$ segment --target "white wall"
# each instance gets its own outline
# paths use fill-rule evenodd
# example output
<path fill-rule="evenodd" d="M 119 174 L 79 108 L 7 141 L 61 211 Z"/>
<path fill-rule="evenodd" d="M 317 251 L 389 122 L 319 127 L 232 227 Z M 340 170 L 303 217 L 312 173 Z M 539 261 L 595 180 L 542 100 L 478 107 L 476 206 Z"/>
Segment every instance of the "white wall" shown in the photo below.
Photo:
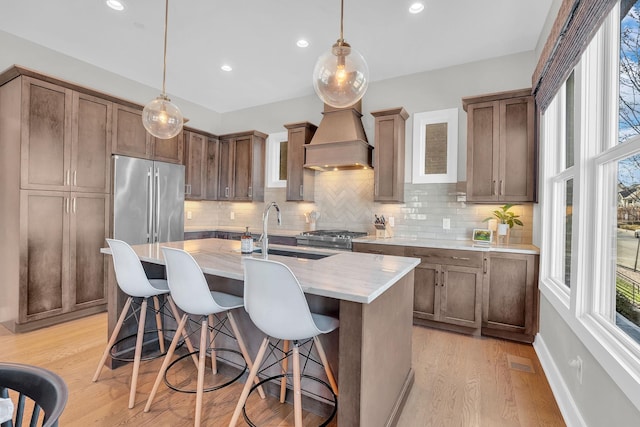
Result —
<path fill-rule="evenodd" d="M 636 407 L 622 391 L 584 345 L 569 325 L 545 297 L 541 294 L 540 309 L 540 332 L 535 344 L 537 352 L 568 426 L 620 426 L 628 427 L 640 425 L 640 413 Z M 569 366 L 569 361 L 578 356 L 583 360 L 582 385 L 578 381 L 575 369 Z"/>
<path fill-rule="evenodd" d="M 14 65 L 20 65 L 48 75 L 106 93 L 122 99 L 143 105 L 156 97 L 160 94 L 160 81 L 157 88 L 149 87 L 73 58 L 2 31 L 0 31 L 0 72 Z M 170 97 L 181 109 L 184 116 L 189 119 L 188 126 L 214 133 L 219 126 L 221 115 L 203 107 L 173 96 L 169 93 Z"/>

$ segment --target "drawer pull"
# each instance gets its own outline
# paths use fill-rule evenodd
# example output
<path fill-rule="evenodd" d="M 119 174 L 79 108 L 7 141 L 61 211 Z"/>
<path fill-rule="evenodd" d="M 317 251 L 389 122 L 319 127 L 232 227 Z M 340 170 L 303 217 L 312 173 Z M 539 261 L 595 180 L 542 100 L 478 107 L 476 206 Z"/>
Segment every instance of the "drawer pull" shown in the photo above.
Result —
<path fill-rule="evenodd" d="M 452 256 L 451 258 L 455 260 L 459 260 L 468 261 L 471 259 L 468 257 L 462 257 Z"/>

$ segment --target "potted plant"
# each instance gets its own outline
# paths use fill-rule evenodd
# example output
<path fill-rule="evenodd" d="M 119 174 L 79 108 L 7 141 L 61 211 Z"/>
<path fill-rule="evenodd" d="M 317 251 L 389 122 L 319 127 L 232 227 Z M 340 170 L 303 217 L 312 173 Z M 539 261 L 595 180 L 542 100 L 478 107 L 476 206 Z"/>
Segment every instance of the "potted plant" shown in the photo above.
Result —
<path fill-rule="evenodd" d="M 493 217 L 497 218 L 498 224 L 498 235 L 506 235 L 508 230 L 509 229 L 514 227 L 514 225 L 518 225 L 523 226 L 522 220 L 518 219 L 521 215 L 517 215 L 509 210 L 514 206 L 518 206 L 515 204 L 506 204 L 497 209 L 493 211 Z M 494 218 L 488 217 L 483 220 L 483 222 L 489 221 Z"/>

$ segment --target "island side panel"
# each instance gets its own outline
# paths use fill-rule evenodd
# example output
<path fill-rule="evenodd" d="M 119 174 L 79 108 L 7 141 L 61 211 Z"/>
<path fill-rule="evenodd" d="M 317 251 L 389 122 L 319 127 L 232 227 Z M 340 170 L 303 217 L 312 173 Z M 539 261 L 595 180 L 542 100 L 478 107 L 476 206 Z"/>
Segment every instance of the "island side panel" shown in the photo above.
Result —
<path fill-rule="evenodd" d="M 338 425 L 380 426 L 395 425 L 399 414 L 413 382 L 413 372 L 411 366 L 414 274 L 412 270 L 389 289 L 369 304 L 361 304 L 345 301 L 340 302 L 339 371 L 339 396 Z"/>

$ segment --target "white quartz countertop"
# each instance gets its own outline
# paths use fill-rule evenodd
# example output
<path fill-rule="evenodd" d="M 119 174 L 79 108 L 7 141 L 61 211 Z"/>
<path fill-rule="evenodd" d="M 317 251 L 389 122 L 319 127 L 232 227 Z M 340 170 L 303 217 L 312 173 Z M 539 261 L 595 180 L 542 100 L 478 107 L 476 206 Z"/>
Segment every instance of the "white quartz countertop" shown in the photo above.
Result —
<path fill-rule="evenodd" d="M 433 248 L 446 249 L 467 250 L 487 252 L 502 252 L 532 254 L 539 254 L 539 248 L 530 244 L 517 244 L 501 245 L 489 244 L 491 245 L 478 244 L 470 240 L 451 240 L 429 239 L 415 239 L 399 237 L 384 238 L 384 239 L 372 236 L 353 239 L 353 242 L 373 244 Z"/>
<path fill-rule="evenodd" d="M 416 267 L 421 261 L 416 258 L 378 255 L 314 248 L 304 248 L 280 245 L 270 245 L 272 249 L 287 250 L 293 252 L 307 252 L 333 255 L 318 260 L 314 260 L 275 255 L 269 255 L 269 259 L 281 262 L 289 267 L 298 279 L 305 293 L 360 303 L 370 303 Z M 160 247 L 164 246 L 186 250 L 192 255 L 204 273 L 243 281 L 243 259 L 248 256 L 261 257 L 261 254 L 244 255 L 240 253 L 240 242 L 220 239 L 199 239 L 185 241 L 134 245 L 132 247 L 142 261 L 165 265 Z M 102 248 L 101 253 L 110 254 L 109 248 Z"/>

